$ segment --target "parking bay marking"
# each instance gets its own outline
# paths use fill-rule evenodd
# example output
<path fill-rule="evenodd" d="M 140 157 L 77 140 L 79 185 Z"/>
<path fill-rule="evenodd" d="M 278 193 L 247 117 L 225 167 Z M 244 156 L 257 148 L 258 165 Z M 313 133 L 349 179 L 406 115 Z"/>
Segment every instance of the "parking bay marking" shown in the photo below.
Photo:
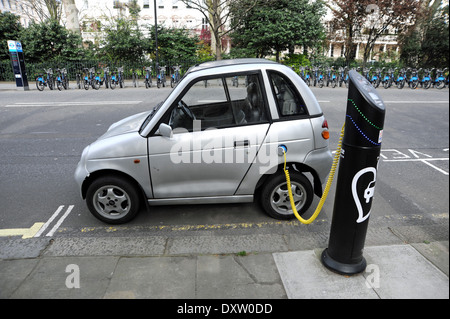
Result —
<path fill-rule="evenodd" d="M 40 237 L 42 234 L 65 207 L 66 206 L 62 205 L 58 207 L 58 208 L 49 219 L 34 236 L 36 239 L 36 237 Z M 65 219 L 70 213 L 74 207 L 74 205 L 70 205 L 67 209 L 65 213 L 64 213 L 53 227 L 46 235 L 47 237 L 51 237 L 56 231 L 60 226 Z"/>
<path fill-rule="evenodd" d="M 396 149 L 385 149 L 387 150 L 382 150 L 380 155 L 384 162 L 421 162 L 433 168 L 439 172 L 443 174 L 448 176 L 449 174 L 448 172 L 430 163 L 430 161 L 449 161 L 448 157 L 444 157 L 434 158 L 430 155 L 417 151 L 410 149 L 407 150 L 412 154 L 413 158 L 409 155 L 402 152 Z M 386 154 L 393 151 L 392 158 L 389 158 Z M 448 147 L 442 150 L 448 152 Z"/>

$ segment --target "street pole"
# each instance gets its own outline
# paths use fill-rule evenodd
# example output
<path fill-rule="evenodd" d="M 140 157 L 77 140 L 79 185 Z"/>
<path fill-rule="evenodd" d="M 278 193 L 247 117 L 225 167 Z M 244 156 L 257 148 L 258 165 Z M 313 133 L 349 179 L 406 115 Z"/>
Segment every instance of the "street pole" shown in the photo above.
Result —
<path fill-rule="evenodd" d="M 154 0 L 154 6 L 155 24 L 155 41 L 156 49 L 155 53 L 156 57 L 156 69 L 157 75 L 159 72 L 159 62 L 158 45 L 158 33 L 157 26 L 158 28 L 157 13 L 156 0 Z"/>

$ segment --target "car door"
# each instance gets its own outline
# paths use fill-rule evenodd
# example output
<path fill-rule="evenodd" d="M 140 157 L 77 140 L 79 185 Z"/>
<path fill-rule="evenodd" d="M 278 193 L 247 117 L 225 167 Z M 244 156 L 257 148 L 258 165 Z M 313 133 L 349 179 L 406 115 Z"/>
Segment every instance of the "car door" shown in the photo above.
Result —
<path fill-rule="evenodd" d="M 256 156 L 269 128 L 269 123 L 267 119 L 266 100 L 261 89 L 262 77 L 258 72 L 245 74 L 211 77 L 194 81 L 176 101 L 163 118 L 164 123 L 170 125 L 174 131 L 172 137 L 164 137 L 156 133 L 148 139 L 150 174 L 155 199 L 224 196 L 234 195 Z M 237 80 L 242 82 L 240 86 L 231 85 Z"/>

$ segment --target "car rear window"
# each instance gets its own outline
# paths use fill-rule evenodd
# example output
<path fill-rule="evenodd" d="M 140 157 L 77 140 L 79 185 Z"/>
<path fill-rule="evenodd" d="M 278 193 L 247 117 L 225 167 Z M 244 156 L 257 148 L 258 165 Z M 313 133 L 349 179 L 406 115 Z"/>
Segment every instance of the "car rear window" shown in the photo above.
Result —
<path fill-rule="evenodd" d="M 294 85 L 286 76 L 278 72 L 273 71 L 269 71 L 268 73 L 277 105 L 280 117 L 286 117 L 303 115 L 307 115 L 307 110 L 304 102 Z"/>

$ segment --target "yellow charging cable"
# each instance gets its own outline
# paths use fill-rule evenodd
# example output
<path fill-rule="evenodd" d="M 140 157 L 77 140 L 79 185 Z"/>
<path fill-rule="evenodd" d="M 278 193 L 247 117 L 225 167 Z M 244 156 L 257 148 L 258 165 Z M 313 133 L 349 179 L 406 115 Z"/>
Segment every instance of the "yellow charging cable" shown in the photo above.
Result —
<path fill-rule="evenodd" d="M 299 214 L 296 209 L 295 203 L 293 197 L 291 186 L 290 178 L 288 170 L 286 168 L 286 152 L 287 151 L 283 150 L 284 156 L 284 170 L 286 177 L 287 184 L 290 202 L 294 214 L 299 221 L 304 224 L 310 224 L 316 219 L 320 212 L 328 195 L 335 173 L 339 160 L 341 152 L 342 144 L 342 140 L 344 135 L 345 123 L 342 128 L 337 148 L 328 179 L 323 194 L 315 211 L 313 215 L 307 220 L 303 219 Z"/>

